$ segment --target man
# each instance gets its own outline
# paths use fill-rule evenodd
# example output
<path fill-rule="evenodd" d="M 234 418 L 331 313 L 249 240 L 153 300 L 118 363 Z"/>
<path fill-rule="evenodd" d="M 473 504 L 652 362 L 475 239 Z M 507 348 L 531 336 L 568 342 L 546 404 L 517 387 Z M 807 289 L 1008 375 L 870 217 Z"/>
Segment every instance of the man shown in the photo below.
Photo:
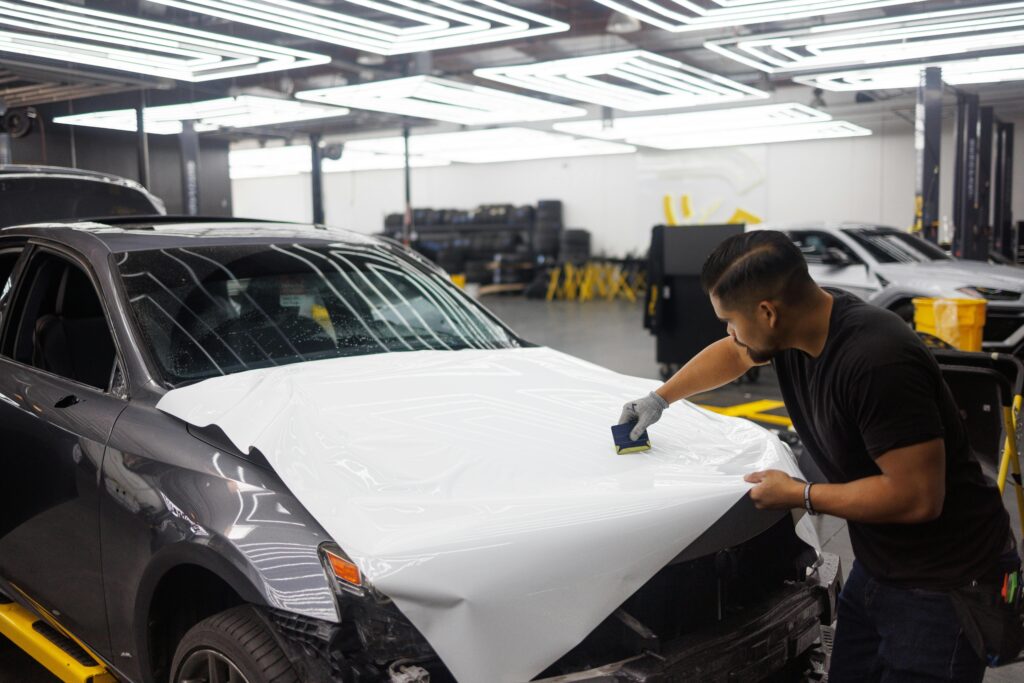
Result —
<path fill-rule="evenodd" d="M 786 407 L 803 444 L 830 483 L 806 484 L 776 470 L 749 473 L 750 496 L 760 509 L 802 508 L 847 519 L 856 558 L 840 598 L 830 681 L 981 681 L 986 663 L 969 645 L 949 592 L 977 581 L 1001 581 L 1000 557 L 1008 549 L 1009 520 L 998 493 L 972 458 L 961 418 L 933 356 L 900 317 L 837 290 L 821 290 L 810 277 L 801 252 L 783 232 L 753 231 L 727 239 L 706 259 L 701 282 L 729 336 L 707 347 L 655 392 L 625 405 L 619 423 L 637 421 L 634 437 L 655 422 L 672 402 L 725 385 L 756 365 L 774 364 Z"/>

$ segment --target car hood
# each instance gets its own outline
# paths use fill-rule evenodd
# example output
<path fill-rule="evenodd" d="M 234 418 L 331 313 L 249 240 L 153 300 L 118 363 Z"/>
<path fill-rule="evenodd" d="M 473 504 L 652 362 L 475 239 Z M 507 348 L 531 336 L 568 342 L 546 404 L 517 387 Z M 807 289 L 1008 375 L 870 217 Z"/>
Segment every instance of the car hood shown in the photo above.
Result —
<path fill-rule="evenodd" d="M 748 421 L 718 415 L 681 401 L 650 429 L 653 448 L 645 453 L 616 455 L 609 430 L 625 401 L 651 392 L 658 382 L 624 376 L 546 348 L 508 350 L 423 351 L 342 358 L 247 372 L 209 380 L 169 392 L 157 407 L 198 427 L 216 424 L 244 452 L 257 447 L 293 493 L 352 558 L 378 590 L 389 596 L 425 637 L 461 683 L 528 681 L 571 649 L 632 594 L 724 514 L 750 489 L 742 475 L 771 467 L 798 474 L 792 453 L 772 434 Z"/>
<path fill-rule="evenodd" d="M 905 286 L 942 296 L 964 296 L 957 289 L 967 286 L 976 286 L 1010 290 L 1018 292 L 1024 291 L 1024 269 L 1018 267 L 963 260 L 949 260 L 918 263 L 883 264 L 877 265 L 877 272 L 895 285 Z"/>

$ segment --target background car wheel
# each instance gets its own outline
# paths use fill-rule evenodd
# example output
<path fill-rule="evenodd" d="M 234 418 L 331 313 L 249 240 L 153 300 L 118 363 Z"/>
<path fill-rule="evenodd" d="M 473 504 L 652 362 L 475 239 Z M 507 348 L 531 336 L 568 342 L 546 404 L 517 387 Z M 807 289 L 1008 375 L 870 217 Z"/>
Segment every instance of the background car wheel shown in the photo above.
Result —
<path fill-rule="evenodd" d="M 901 317 L 907 324 L 913 327 L 914 323 L 914 306 L 912 302 L 907 301 L 894 306 L 891 310 Z"/>
<path fill-rule="evenodd" d="M 178 646 L 173 661 L 171 683 L 299 683 L 299 678 L 278 642 L 252 606 L 242 605 L 205 619 L 188 631 Z"/>

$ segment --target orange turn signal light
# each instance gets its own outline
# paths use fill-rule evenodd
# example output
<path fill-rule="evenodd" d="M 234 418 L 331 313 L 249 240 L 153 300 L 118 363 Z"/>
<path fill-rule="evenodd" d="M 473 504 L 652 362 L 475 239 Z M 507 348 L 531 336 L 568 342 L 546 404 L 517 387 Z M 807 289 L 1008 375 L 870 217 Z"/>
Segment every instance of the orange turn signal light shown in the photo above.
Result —
<path fill-rule="evenodd" d="M 338 579 L 347 583 L 357 586 L 362 586 L 361 575 L 358 567 L 350 561 L 340 557 L 329 551 L 324 551 L 329 562 L 332 570 Z"/>

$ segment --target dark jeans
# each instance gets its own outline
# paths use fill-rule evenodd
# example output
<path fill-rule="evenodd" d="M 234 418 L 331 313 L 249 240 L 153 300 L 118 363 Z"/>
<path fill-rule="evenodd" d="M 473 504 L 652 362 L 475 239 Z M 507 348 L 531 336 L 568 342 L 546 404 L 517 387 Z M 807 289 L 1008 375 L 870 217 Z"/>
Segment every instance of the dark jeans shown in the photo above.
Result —
<path fill-rule="evenodd" d="M 977 655 L 966 638 L 949 596 L 942 592 L 892 587 L 877 582 L 855 561 L 840 596 L 834 647 L 829 674 L 829 683 L 864 682 L 897 683 L 950 681 L 970 683 L 982 681 L 986 665 Z"/>

